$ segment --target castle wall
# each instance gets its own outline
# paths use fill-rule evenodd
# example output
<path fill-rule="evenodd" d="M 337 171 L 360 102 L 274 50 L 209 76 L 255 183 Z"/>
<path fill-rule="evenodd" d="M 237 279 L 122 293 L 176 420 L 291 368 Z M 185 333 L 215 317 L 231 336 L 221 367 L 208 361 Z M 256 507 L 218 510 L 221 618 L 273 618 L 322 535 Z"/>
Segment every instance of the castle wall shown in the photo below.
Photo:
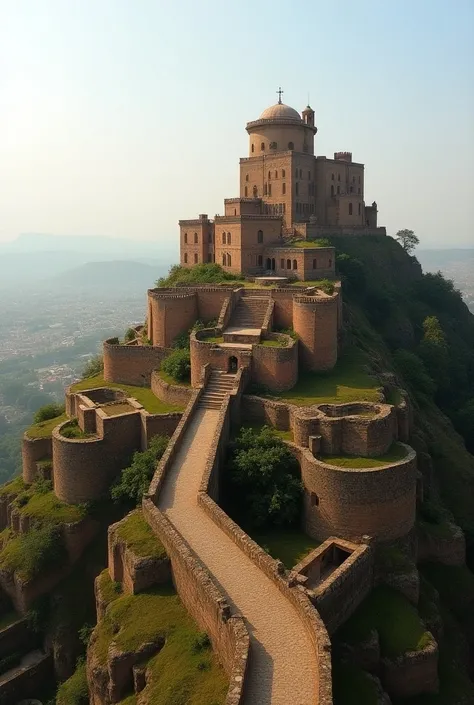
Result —
<path fill-rule="evenodd" d="M 52 442 L 51 437 L 43 438 L 31 438 L 25 433 L 22 440 L 22 465 L 23 469 L 22 473 L 24 482 L 29 484 L 35 480 L 37 473 L 37 462 L 42 459 L 52 457 Z"/>
<path fill-rule="evenodd" d="M 306 532 L 318 540 L 324 540 L 334 534 L 350 540 L 358 540 L 364 535 L 374 536 L 378 541 L 395 539 L 405 535 L 413 528 L 416 514 L 416 480 L 417 472 L 415 452 L 407 446 L 408 453 L 406 458 L 391 465 L 369 469 L 342 468 L 329 465 L 314 457 L 308 450 L 291 446 L 300 463 L 304 488 L 304 523 Z"/>
<path fill-rule="evenodd" d="M 161 348 L 170 348 L 177 336 L 182 333 L 188 332 L 198 317 L 198 310 L 197 295 L 195 291 L 189 290 L 181 291 L 180 289 L 168 290 L 153 289 L 148 291 L 148 299 L 149 305 L 148 336 L 154 346 Z"/>
<path fill-rule="evenodd" d="M 273 318 L 273 324 L 275 328 L 288 329 L 293 328 L 293 302 L 294 290 L 290 289 L 272 289 L 271 295 L 275 302 Z"/>
<path fill-rule="evenodd" d="M 168 351 L 161 347 L 153 346 L 126 346 L 118 344 L 112 344 L 106 340 L 103 345 L 104 373 L 104 378 L 107 382 L 111 382 L 127 384 L 138 386 L 149 386 L 151 373 L 155 369 L 159 368 L 161 363 Z"/>
<path fill-rule="evenodd" d="M 192 395 L 192 388 L 176 384 L 170 384 L 161 378 L 157 370 L 152 373 L 151 380 L 151 388 L 156 397 L 162 401 L 171 404 L 186 407 Z"/>
<path fill-rule="evenodd" d="M 331 369 L 337 361 L 338 293 L 331 296 L 320 296 L 316 297 L 295 295 L 293 301 L 293 326 L 300 339 L 300 352 L 301 360 L 306 367 L 313 370 L 322 370 Z"/>
<path fill-rule="evenodd" d="M 277 334 L 268 334 L 268 339 L 286 339 L 288 343 L 288 347 L 281 348 L 277 347 L 267 347 L 263 345 L 254 345 L 252 351 L 251 376 L 254 382 L 265 386 L 272 391 L 281 391 L 290 389 L 296 384 L 298 377 L 298 341 L 293 340 L 290 336 L 284 336 Z"/>
<path fill-rule="evenodd" d="M 251 363 L 251 356 L 249 350 L 241 350 L 237 348 L 221 348 L 216 345 L 204 342 L 205 336 L 209 331 L 209 335 L 217 333 L 212 328 L 207 331 L 199 331 L 191 335 L 190 343 L 191 365 L 191 383 L 193 387 L 197 387 L 201 382 L 201 369 L 205 364 L 209 364 L 217 370 L 228 371 L 230 358 L 233 357 L 237 358 L 238 366 L 248 367 Z"/>
<path fill-rule="evenodd" d="M 183 414 L 179 412 L 172 412 L 174 413 L 162 414 L 142 414 L 142 421 L 144 425 L 144 437 L 142 445 L 142 450 L 149 446 L 149 444 L 153 437 L 158 436 L 166 436 L 171 437 L 176 429 Z"/>

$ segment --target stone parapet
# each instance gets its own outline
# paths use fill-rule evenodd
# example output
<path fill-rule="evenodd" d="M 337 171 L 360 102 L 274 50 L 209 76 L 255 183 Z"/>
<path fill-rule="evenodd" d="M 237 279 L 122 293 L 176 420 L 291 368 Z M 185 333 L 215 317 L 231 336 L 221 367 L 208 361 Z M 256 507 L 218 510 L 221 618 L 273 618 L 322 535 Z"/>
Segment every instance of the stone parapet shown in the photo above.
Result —
<path fill-rule="evenodd" d="M 152 346 L 143 345 L 127 346 L 113 343 L 109 340 L 103 343 L 104 374 L 105 381 L 140 386 L 149 386 L 152 370 L 159 368 L 162 361 L 169 352 L 163 344 L 158 343 Z"/>
<path fill-rule="evenodd" d="M 439 689 L 438 668 L 438 645 L 430 633 L 430 641 L 422 650 L 414 652 L 408 652 L 396 659 L 382 658 L 382 679 L 385 689 L 392 698 L 410 698 L 423 693 L 437 693 Z"/>
<path fill-rule="evenodd" d="M 30 484 L 36 479 L 37 473 L 37 462 L 42 459 L 52 457 L 52 441 L 51 437 L 43 438 L 31 438 L 25 433 L 22 440 L 22 456 L 23 478 L 26 483 Z"/>
<path fill-rule="evenodd" d="M 168 383 L 161 377 L 158 370 L 154 370 L 151 375 L 151 389 L 157 398 L 167 403 L 186 407 L 191 398 L 193 392 L 192 388 L 182 385 Z"/>
<path fill-rule="evenodd" d="M 289 336 L 276 333 L 267 333 L 266 339 L 284 344 L 286 347 L 272 347 L 261 344 L 254 345 L 252 349 L 251 378 L 254 383 L 265 386 L 272 391 L 282 391 L 291 389 L 296 383 L 298 379 L 298 341 Z"/>

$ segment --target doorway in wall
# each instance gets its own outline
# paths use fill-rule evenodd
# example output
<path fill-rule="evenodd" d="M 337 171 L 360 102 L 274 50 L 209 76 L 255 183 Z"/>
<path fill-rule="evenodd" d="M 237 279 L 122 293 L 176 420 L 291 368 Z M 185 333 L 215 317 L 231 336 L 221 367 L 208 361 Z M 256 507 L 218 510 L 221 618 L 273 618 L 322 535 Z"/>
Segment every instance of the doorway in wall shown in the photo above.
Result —
<path fill-rule="evenodd" d="M 233 356 L 231 356 L 228 361 L 228 372 L 231 373 L 236 373 L 238 368 L 238 362 L 237 357 Z"/>

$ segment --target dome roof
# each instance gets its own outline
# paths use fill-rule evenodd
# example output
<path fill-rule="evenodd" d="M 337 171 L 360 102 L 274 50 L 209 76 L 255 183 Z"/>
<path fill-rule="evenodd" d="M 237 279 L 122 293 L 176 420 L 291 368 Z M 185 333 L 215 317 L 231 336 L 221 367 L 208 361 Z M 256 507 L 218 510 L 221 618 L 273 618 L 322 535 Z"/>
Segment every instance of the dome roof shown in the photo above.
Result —
<path fill-rule="evenodd" d="M 287 105 L 280 103 L 274 105 L 269 107 L 263 111 L 259 118 L 260 119 L 276 119 L 280 118 L 293 120 L 301 122 L 302 119 L 299 113 L 294 109 Z"/>

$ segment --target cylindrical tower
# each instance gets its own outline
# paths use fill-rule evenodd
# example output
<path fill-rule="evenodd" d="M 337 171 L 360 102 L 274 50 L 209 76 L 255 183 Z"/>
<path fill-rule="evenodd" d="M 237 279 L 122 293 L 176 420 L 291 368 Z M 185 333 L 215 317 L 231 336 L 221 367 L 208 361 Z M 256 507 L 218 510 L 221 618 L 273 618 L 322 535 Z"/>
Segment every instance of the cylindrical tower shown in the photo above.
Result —
<path fill-rule="evenodd" d="M 293 327 L 300 340 L 300 354 L 303 365 L 312 370 L 324 370 L 331 369 L 337 361 L 338 339 L 338 294 L 336 293 L 331 296 L 323 294 L 319 296 L 295 296 L 293 300 Z"/>
<path fill-rule="evenodd" d="M 148 336 L 154 346 L 169 348 L 177 336 L 184 332 L 188 332 L 198 317 L 197 300 L 196 292 L 185 291 L 181 293 L 179 289 L 171 291 L 155 289 L 148 291 Z"/>

